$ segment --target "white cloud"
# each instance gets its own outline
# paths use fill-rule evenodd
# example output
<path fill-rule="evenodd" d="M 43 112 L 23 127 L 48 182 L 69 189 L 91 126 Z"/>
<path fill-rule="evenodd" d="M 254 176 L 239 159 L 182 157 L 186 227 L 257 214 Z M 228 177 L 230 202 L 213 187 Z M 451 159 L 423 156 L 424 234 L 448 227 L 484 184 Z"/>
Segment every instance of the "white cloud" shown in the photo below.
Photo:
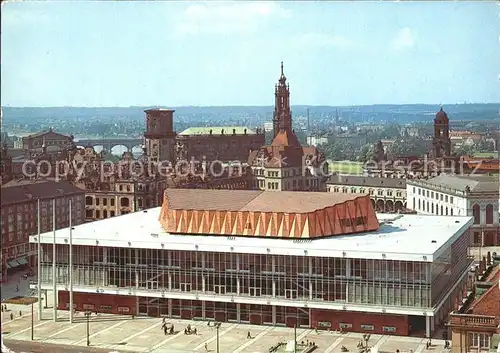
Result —
<path fill-rule="evenodd" d="M 343 36 L 338 35 L 334 35 L 313 33 L 304 33 L 294 40 L 294 45 L 299 48 L 308 47 L 334 47 L 341 48 L 352 47 L 356 44 Z"/>
<path fill-rule="evenodd" d="M 391 48 L 395 50 L 402 50 L 410 48 L 414 46 L 416 40 L 416 36 L 415 34 L 409 27 L 405 27 L 400 30 L 392 41 L 391 44 Z"/>
<path fill-rule="evenodd" d="M 205 3 L 188 6 L 176 24 L 175 29 L 176 33 L 181 35 L 214 34 L 248 33 L 256 31 L 270 18 L 287 18 L 291 16 L 291 11 L 274 2 L 256 2 L 249 3 L 245 2 L 239 3 Z"/>

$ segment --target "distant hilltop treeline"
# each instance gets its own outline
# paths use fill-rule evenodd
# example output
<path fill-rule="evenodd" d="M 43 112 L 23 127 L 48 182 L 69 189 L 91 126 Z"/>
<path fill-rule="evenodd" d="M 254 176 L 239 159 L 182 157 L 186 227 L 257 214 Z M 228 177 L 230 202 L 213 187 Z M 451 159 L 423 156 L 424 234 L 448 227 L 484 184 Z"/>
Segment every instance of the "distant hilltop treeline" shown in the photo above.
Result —
<path fill-rule="evenodd" d="M 144 110 L 154 108 L 176 109 L 176 116 L 185 117 L 200 115 L 216 117 L 238 116 L 255 117 L 271 119 L 274 106 L 194 106 L 172 107 L 158 105 L 160 106 L 105 107 L 2 107 L 3 119 L 11 121 L 25 118 L 72 119 L 80 119 L 100 117 L 106 117 L 144 119 Z M 292 106 L 293 116 L 306 116 L 308 111 L 311 118 L 339 115 L 343 118 L 358 120 L 372 119 L 377 120 L 430 120 L 436 112 L 440 110 L 441 105 L 421 104 L 414 104 L 394 105 L 388 104 L 383 105 L 339 106 L 318 106 L 298 105 Z M 500 103 L 475 103 L 473 104 L 444 104 L 443 107 L 451 120 L 465 120 L 500 119 Z"/>

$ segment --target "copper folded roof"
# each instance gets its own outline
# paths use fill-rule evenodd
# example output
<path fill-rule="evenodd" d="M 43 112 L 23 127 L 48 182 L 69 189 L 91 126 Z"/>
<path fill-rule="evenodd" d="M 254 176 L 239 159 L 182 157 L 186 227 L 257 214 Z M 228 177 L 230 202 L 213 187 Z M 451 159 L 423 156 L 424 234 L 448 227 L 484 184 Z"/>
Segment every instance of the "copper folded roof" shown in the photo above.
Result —
<path fill-rule="evenodd" d="M 166 189 L 165 196 L 168 201 L 168 208 L 172 210 L 194 210 L 217 211 L 232 211 L 301 213 L 308 213 L 358 198 L 361 195 L 349 194 L 338 194 L 322 192 L 309 192 L 283 191 L 279 192 L 252 190 L 227 190 L 193 189 Z"/>

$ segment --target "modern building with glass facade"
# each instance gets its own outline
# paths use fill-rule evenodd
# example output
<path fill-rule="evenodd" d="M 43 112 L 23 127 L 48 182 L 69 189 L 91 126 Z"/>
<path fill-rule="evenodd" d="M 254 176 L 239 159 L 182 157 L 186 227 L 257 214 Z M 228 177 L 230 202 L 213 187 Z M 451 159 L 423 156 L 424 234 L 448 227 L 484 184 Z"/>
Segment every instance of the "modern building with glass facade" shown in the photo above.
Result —
<path fill-rule="evenodd" d="M 434 330 L 461 301 L 465 293 L 471 261 L 468 256 L 468 231 L 473 217 L 375 214 L 367 195 L 336 195 L 331 193 L 206 190 L 172 190 L 166 191 L 163 207 L 143 211 L 41 234 L 41 289 L 50 291 L 54 288 L 53 267 L 55 250 L 57 300 L 59 309 L 69 309 L 69 267 L 70 233 L 72 240 L 72 282 L 74 307 L 79 311 L 85 310 L 190 319 L 225 321 L 269 325 L 283 325 L 337 330 L 405 335 L 430 335 Z M 37 243 L 39 238 L 33 235 L 30 242 Z"/>

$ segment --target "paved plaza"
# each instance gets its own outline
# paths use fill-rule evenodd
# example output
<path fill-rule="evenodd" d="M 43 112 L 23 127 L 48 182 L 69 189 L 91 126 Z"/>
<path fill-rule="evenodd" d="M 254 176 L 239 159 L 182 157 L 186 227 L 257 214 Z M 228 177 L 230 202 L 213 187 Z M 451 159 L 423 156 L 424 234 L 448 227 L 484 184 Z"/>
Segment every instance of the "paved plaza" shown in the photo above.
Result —
<path fill-rule="evenodd" d="M 205 343 L 209 352 L 216 353 L 216 328 L 207 326 L 207 322 L 176 319 L 167 319 L 168 323 L 173 324 L 175 333 L 171 335 L 165 335 L 162 329 L 162 319 L 104 314 L 93 314 L 89 321 L 90 346 L 96 349 L 104 349 L 110 352 L 187 353 L 206 352 Z M 284 342 L 293 340 L 294 332 L 293 328 L 250 325 L 246 324 L 222 323 L 219 332 L 219 353 L 268 353 L 270 347 L 281 341 Z M 34 344 L 55 344 L 63 346 L 86 347 L 87 320 L 81 312 L 75 316 L 74 323 L 69 323 L 68 311 L 58 311 L 58 322 L 53 321 L 52 299 L 49 292 L 48 308 L 43 309 L 42 320 L 37 317 L 37 304 L 34 305 Z M 339 353 L 344 345 L 349 351 L 358 353 L 357 345 L 363 335 L 358 333 L 341 333 L 322 331 L 318 333 L 309 329 L 297 329 L 297 342 L 313 342 L 318 346 L 317 353 Z M 31 306 L 7 304 L 9 312 L 2 312 L 2 335 L 6 345 L 24 342 L 31 342 Z M 421 338 L 372 335 L 368 344 L 380 352 L 407 352 L 420 353 L 425 351 L 425 340 Z M 28 281 L 19 279 L 2 286 L 3 299 L 26 294 Z M 430 351 L 437 352 L 444 352 L 444 341 L 433 339 Z M 189 325 L 198 330 L 197 335 L 184 335 L 184 329 Z M 20 291 L 14 291 L 17 283 Z M 252 338 L 246 338 L 249 331 Z M 9 319 L 12 312 L 14 319 Z"/>
<path fill-rule="evenodd" d="M 90 347 L 118 351 L 164 353 L 182 353 L 205 352 L 205 343 L 210 352 L 216 352 L 216 329 L 208 326 L 206 322 L 175 319 L 167 319 L 168 323 L 173 324 L 176 332 L 172 335 L 165 335 L 162 329 L 162 318 L 134 318 L 128 316 L 93 314 L 89 322 Z M 289 328 L 226 323 L 222 323 L 219 332 L 219 343 L 220 353 L 268 353 L 270 347 L 280 341 L 293 340 L 294 330 Z M 34 340 L 39 343 L 79 346 L 86 346 L 86 318 L 80 313 L 76 316 L 73 324 L 69 323 L 68 312 L 59 311 L 59 322 L 53 322 L 51 309 L 45 309 L 42 316 L 43 320 L 39 321 L 35 309 Z M 356 346 L 363 335 L 355 333 L 340 334 L 333 332 L 322 331 L 318 333 L 309 329 L 297 329 L 298 342 L 315 342 L 319 348 L 314 352 L 323 353 L 340 352 L 343 345 L 351 352 L 358 352 Z M 31 307 L 24 307 L 24 313 L 20 305 L 9 305 L 9 309 L 16 313 L 16 317 L 10 321 L 10 311 L 2 314 L 2 332 L 6 343 L 13 340 L 31 341 Z M 419 353 L 425 351 L 425 340 L 418 338 L 372 335 L 368 344 L 382 352 L 410 352 Z M 434 340 L 430 351 L 443 352 L 444 341 Z M 189 324 L 197 329 L 198 335 L 184 335 L 184 329 Z M 249 331 L 252 338 L 246 338 Z M 20 309 L 24 316 L 19 316 Z"/>

